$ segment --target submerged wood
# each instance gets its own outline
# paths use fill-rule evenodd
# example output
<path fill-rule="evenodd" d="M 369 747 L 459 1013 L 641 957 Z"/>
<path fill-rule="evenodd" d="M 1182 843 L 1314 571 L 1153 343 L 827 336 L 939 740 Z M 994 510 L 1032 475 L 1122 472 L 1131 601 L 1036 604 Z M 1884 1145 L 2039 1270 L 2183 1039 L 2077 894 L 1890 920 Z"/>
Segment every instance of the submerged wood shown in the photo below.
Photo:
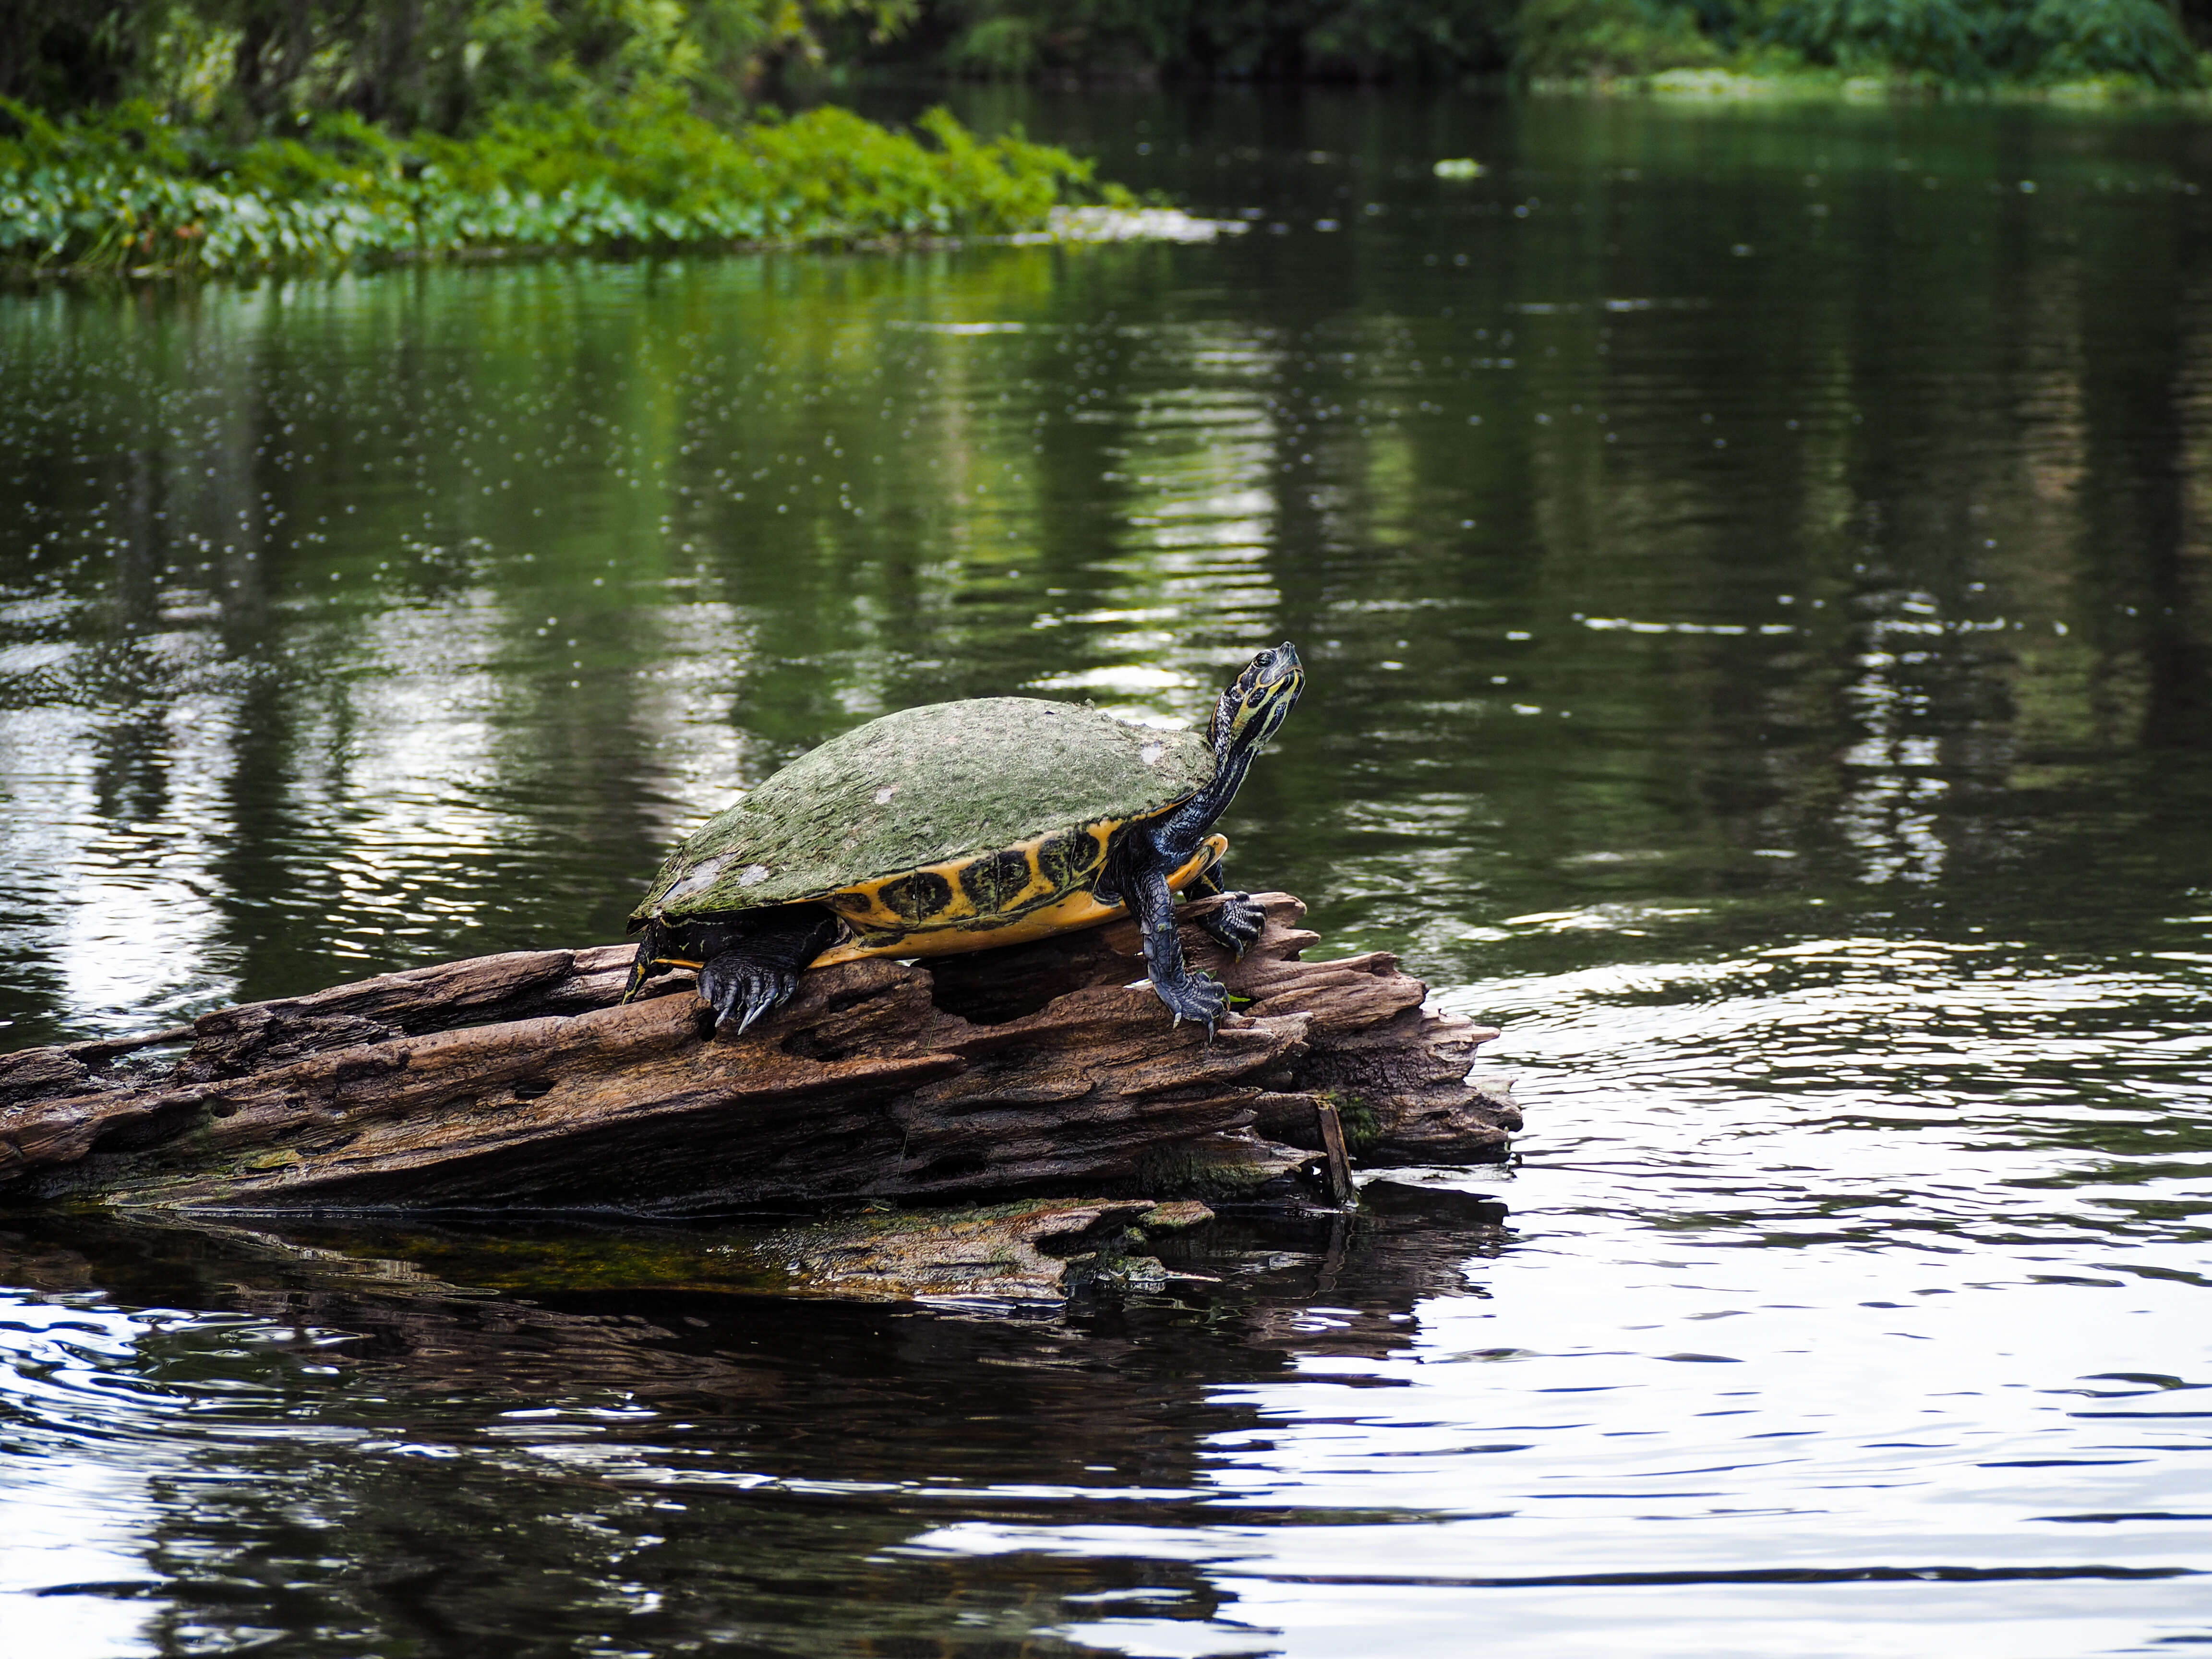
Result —
<path fill-rule="evenodd" d="M 218 1010 L 137 1044 L 112 1042 L 32 1050 L 0 1059 L 0 1204 L 66 1201 L 233 1210 L 591 1211 L 674 1217 L 870 1197 L 933 1201 L 1066 1192 L 1108 1197 L 1259 1199 L 1306 1191 L 1322 1144 L 1316 1106 L 1335 1105 L 1357 1162 L 1413 1164 L 1494 1161 L 1520 1120 L 1504 1091 L 1466 1082 L 1474 1048 L 1494 1031 L 1423 1009 L 1426 988 L 1382 953 L 1308 964 L 1298 900 L 1265 894 L 1266 933 L 1237 962 L 1189 923 L 1212 900 L 1183 909 L 1185 951 L 1249 1002 L 1214 1034 L 1170 1024 L 1146 985 L 1135 927 L 1130 922 L 925 965 L 868 959 L 809 972 L 793 1003 L 740 1039 L 716 1037 L 687 975 L 657 981 L 647 1000 L 617 1006 L 629 947 L 511 953 L 379 977 L 307 996 Z"/>
<path fill-rule="evenodd" d="M 301 1285 L 407 1298 L 606 1291 L 704 1293 L 882 1303 L 1060 1304 L 1082 1288 L 1157 1290 L 1194 1275 L 1173 1272 L 1149 1251 L 1170 1237 L 1213 1220 L 1213 1212 L 1200 1202 L 1048 1198 L 902 1212 L 884 1206 L 794 1222 L 672 1226 L 655 1223 L 466 1222 L 392 1216 L 214 1215 L 134 1209 L 121 1212 L 156 1251 L 199 1247 L 255 1256 Z M 23 1248 L 0 1226 L 0 1269 Z M 72 1229 L 79 1217 L 37 1217 Z"/>
<path fill-rule="evenodd" d="M 1172 1277 L 1157 1258 L 1139 1252 L 1150 1236 L 1211 1221 L 1213 1212 L 1195 1200 L 1169 1201 L 1041 1199 L 1007 1204 L 903 1213 L 878 1212 L 824 1219 L 771 1231 L 751 1246 L 755 1273 L 779 1279 L 782 1294 L 875 1301 L 945 1300 L 1055 1301 L 1083 1284 L 1158 1288 Z"/>

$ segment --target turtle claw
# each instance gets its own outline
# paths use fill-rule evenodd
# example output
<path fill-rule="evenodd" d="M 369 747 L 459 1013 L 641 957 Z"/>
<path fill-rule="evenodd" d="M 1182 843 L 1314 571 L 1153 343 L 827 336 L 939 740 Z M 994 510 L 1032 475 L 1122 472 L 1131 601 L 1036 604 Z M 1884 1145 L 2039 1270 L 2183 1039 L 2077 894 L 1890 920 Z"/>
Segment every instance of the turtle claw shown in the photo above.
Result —
<path fill-rule="evenodd" d="M 699 973 L 698 991 L 715 1012 L 718 1036 L 735 1019 L 735 1036 L 743 1036 L 755 1023 L 780 1008 L 797 991 L 798 973 L 776 966 L 751 961 L 735 951 L 726 951 L 708 961 Z"/>
<path fill-rule="evenodd" d="M 1154 990 L 1173 1015 L 1172 1025 L 1178 1026 L 1187 1018 L 1205 1024 L 1210 1042 L 1218 1020 L 1228 1012 L 1230 998 L 1226 988 L 1209 975 L 1191 975 L 1172 993 L 1162 989 L 1155 981 Z"/>
<path fill-rule="evenodd" d="M 1264 908 L 1246 892 L 1239 890 L 1224 893 L 1222 903 L 1199 919 L 1198 925 L 1213 940 L 1239 960 L 1263 933 L 1267 918 Z"/>

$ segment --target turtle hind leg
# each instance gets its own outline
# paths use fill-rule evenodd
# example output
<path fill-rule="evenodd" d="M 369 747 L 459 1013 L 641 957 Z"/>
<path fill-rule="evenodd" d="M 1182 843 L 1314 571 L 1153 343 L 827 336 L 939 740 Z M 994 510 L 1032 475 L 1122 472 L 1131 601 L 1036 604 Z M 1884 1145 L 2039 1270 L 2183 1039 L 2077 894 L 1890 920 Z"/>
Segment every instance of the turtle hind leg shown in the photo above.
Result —
<path fill-rule="evenodd" d="M 1267 919 L 1265 909 L 1246 891 L 1225 888 L 1222 861 L 1217 860 L 1186 887 L 1186 891 L 1193 897 L 1220 896 L 1225 902 L 1199 919 L 1197 925 L 1218 945 L 1239 959 L 1262 936 Z"/>
<path fill-rule="evenodd" d="M 841 925 L 836 917 L 817 907 L 807 906 L 771 914 L 707 959 L 698 975 L 698 992 L 714 1009 L 718 1034 L 735 1022 L 734 1035 L 741 1035 L 763 1018 L 782 1008 L 797 991 L 800 975 L 811 962 L 837 939 Z"/>

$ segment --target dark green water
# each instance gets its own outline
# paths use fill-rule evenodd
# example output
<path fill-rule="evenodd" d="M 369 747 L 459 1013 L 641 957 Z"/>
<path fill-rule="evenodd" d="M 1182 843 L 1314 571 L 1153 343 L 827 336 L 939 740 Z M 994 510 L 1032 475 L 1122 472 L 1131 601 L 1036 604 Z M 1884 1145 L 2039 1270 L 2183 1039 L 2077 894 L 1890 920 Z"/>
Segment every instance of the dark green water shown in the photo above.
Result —
<path fill-rule="evenodd" d="M 0 1620 L 58 1654 L 1017 1654 L 2072 1655 L 2161 1652 L 2212 1639 L 2212 1327 L 2204 1295 L 2212 1176 L 2212 131 L 2166 113 L 1103 95 L 980 107 L 1251 229 L 1213 245 L 438 270 L 228 289 L 21 293 L 0 312 L 0 1047 L 109 1032 L 454 954 L 609 939 L 672 836 L 807 745 L 884 710 L 945 697 L 1041 690 L 1183 721 L 1258 642 L 1297 640 L 1310 689 L 1228 823 L 1239 880 L 1304 893 L 1333 949 L 1399 949 L 1450 1006 L 1507 1027 L 1484 1068 L 1516 1076 L 1530 1127 L 1511 1170 L 1413 1175 L 1334 1232 L 1239 1220 L 1178 1246 L 1194 1281 L 1042 1319 L 799 1305 L 609 1286 L 584 1236 L 574 1275 L 514 1283 L 450 1242 L 262 1238 L 61 1220 L 0 1223 Z M 391 1262 L 376 1279 L 309 1253 L 339 1247 Z M 1483 179 L 1437 182 L 1441 155 L 1481 157 Z"/>

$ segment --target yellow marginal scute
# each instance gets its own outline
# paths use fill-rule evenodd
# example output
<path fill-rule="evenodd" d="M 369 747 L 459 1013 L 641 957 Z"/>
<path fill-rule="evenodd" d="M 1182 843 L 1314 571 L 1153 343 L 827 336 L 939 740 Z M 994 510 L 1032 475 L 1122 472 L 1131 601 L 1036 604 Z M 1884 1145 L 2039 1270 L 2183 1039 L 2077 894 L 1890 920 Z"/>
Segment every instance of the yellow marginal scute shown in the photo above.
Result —
<path fill-rule="evenodd" d="M 813 959 L 809 967 L 816 968 L 873 957 L 910 957 L 963 953 L 1023 942 L 1099 925 L 1127 915 L 1126 904 L 1103 904 L 1087 887 L 1039 908 L 990 924 L 926 927 L 875 942 L 860 939 L 832 947 Z M 905 927 L 904 921 L 884 908 L 881 922 L 877 921 L 875 892 L 887 883 L 877 882 L 834 897 L 839 913 L 859 926 Z M 1218 834 L 1208 836 L 1193 856 L 1169 874 L 1168 886 L 1178 892 L 1226 854 L 1228 839 Z M 973 907 L 957 897 L 945 915 L 973 918 Z M 865 894 L 870 902 L 866 909 L 847 902 Z M 944 866 L 948 874 L 958 866 Z"/>

